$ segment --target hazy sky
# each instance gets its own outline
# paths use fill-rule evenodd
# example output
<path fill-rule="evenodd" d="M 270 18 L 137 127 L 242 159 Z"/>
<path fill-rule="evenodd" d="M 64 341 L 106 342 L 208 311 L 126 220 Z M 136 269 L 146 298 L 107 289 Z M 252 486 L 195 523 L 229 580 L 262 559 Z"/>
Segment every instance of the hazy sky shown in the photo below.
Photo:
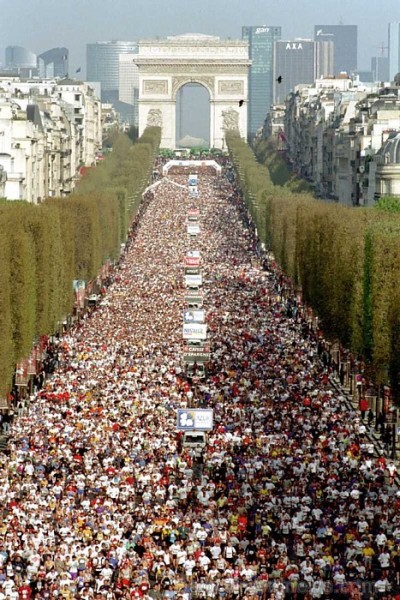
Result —
<path fill-rule="evenodd" d="M 77 67 L 81 67 L 84 76 L 86 65 L 86 44 L 95 41 L 117 39 L 129 41 L 147 37 L 171 35 L 190 32 L 197 32 L 218 35 L 224 37 L 241 38 L 241 25 L 281 25 L 283 29 L 283 38 L 312 37 L 314 24 L 357 24 L 359 41 L 359 69 L 369 68 L 371 55 L 380 55 L 379 46 L 387 43 L 387 24 L 391 21 L 400 21 L 400 0 L 62 0 L 0 0 L 0 62 L 4 64 L 4 48 L 8 45 L 21 45 L 38 54 L 55 46 L 66 46 L 70 52 L 70 72 L 74 73 Z"/>

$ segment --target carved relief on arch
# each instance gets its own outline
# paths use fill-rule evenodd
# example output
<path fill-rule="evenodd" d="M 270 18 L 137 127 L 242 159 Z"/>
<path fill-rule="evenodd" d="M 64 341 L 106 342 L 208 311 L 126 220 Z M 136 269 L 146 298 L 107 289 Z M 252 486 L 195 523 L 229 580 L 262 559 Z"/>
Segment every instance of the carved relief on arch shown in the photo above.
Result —
<path fill-rule="evenodd" d="M 162 111 L 159 109 L 155 109 L 153 108 L 148 111 L 147 116 L 147 121 L 146 125 L 151 126 L 162 127 Z"/>
<path fill-rule="evenodd" d="M 215 89 L 215 78 L 212 76 L 200 76 L 196 77 L 188 75 L 184 76 L 179 76 L 173 77 L 172 84 L 172 97 L 175 101 L 178 92 L 181 87 L 186 84 L 192 83 L 196 83 L 204 86 L 209 92 L 212 98 L 214 97 Z"/>

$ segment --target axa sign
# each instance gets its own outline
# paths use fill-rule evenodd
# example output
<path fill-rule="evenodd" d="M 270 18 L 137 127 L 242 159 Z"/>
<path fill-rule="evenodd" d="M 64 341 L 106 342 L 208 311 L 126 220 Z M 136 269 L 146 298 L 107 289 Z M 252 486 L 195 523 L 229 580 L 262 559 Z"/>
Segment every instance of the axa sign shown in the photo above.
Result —
<path fill-rule="evenodd" d="M 300 42 L 287 42 L 285 50 L 302 50 L 303 48 L 302 43 Z"/>

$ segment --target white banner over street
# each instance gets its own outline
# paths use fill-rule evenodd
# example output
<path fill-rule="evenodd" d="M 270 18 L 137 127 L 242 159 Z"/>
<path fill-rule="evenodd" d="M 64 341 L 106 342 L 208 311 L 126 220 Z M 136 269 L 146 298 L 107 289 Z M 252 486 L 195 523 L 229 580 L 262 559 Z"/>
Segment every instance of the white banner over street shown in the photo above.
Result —
<path fill-rule="evenodd" d="M 187 323 L 204 323 L 205 321 L 205 311 L 203 310 L 185 310 L 184 313 L 184 322 Z"/>
<path fill-rule="evenodd" d="M 184 431 L 192 430 L 209 431 L 213 429 L 213 409 L 177 409 L 177 430 Z"/>
<path fill-rule="evenodd" d="M 183 324 L 183 339 L 188 340 L 205 340 L 207 337 L 207 324 L 188 323 Z"/>
<path fill-rule="evenodd" d="M 198 235 L 200 232 L 200 226 L 197 224 L 188 223 L 187 226 L 187 234 L 190 235 Z"/>
<path fill-rule="evenodd" d="M 186 287 L 201 287 L 202 285 L 202 275 L 200 274 L 187 274 L 189 275 L 185 275 L 185 283 Z"/>

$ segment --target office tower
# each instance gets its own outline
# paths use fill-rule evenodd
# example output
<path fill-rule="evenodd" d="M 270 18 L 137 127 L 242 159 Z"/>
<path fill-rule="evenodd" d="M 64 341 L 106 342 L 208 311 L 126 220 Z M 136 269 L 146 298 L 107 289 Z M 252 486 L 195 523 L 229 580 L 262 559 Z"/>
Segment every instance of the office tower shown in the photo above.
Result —
<path fill-rule="evenodd" d="M 372 70 L 368 71 L 369 70 L 356 70 L 358 71 L 353 71 L 353 75 L 358 77 L 359 81 L 362 83 L 372 83 L 375 81 L 374 78 L 374 74 Z"/>
<path fill-rule="evenodd" d="M 372 78 L 374 82 L 386 82 L 390 81 L 389 74 L 389 61 L 388 57 L 381 56 L 377 57 L 371 57 L 371 66 Z"/>
<path fill-rule="evenodd" d="M 334 74 L 336 75 L 341 72 L 346 72 L 350 74 L 357 69 L 357 25 L 316 25 L 314 29 L 314 41 L 332 41 L 334 44 Z"/>
<path fill-rule="evenodd" d="M 283 104 L 288 94 L 293 91 L 295 86 L 299 84 L 309 84 L 314 82 L 318 78 L 322 76 L 332 76 L 334 51 L 333 42 L 317 42 L 310 40 L 297 39 L 293 41 L 277 41 L 274 45 L 274 78 L 273 95 L 275 104 Z"/>
<path fill-rule="evenodd" d="M 56 47 L 44 52 L 37 57 L 37 64 L 39 72 L 39 76 L 45 78 L 64 78 L 69 74 L 68 63 L 69 52 L 67 48 L 63 47 Z"/>
<path fill-rule="evenodd" d="M 106 41 L 87 44 L 87 69 L 86 80 L 92 82 L 100 82 L 102 91 L 101 98 L 103 102 L 116 102 L 119 98 L 119 56 L 123 54 L 133 54 L 137 53 L 137 46 L 136 42 L 119 41 Z"/>
<path fill-rule="evenodd" d="M 395 75 L 400 72 L 400 22 L 393 22 L 389 23 L 388 30 L 388 46 L 389 68 L 389 79 L 391 82 L 394 81 Z"/>
<path fill-rule="evenodd" d="M 36 68 L 37 64 L 37 59 L 36 54 L 20 46 L 7 46 L 5 49 L 5 66 L 7 70 L 17 70 L 21 68 L 25 69 Z"/>
<path fill-rule="evenodd" d="M 258 130 L 262 127 L 273 100 L 273 53 L 274 43 L 281 38 L 281 27 L 277 26 L 244 26 L 242 29 L 242 39 L 248 41 L 249 47 L 249 57 L 252 62 L 249 72 L 248 123 L 248 135 L 249 139 L 253 139 Z"/>
<path fill-rule="evenodd" d="M 139 69 L 134 61 L 137 55 L 133 54 L 120 54 L 119 59 L 119 101 L 132 106 L 132 124 L 138 126 L 138 107 L 139 85 Z"/>

